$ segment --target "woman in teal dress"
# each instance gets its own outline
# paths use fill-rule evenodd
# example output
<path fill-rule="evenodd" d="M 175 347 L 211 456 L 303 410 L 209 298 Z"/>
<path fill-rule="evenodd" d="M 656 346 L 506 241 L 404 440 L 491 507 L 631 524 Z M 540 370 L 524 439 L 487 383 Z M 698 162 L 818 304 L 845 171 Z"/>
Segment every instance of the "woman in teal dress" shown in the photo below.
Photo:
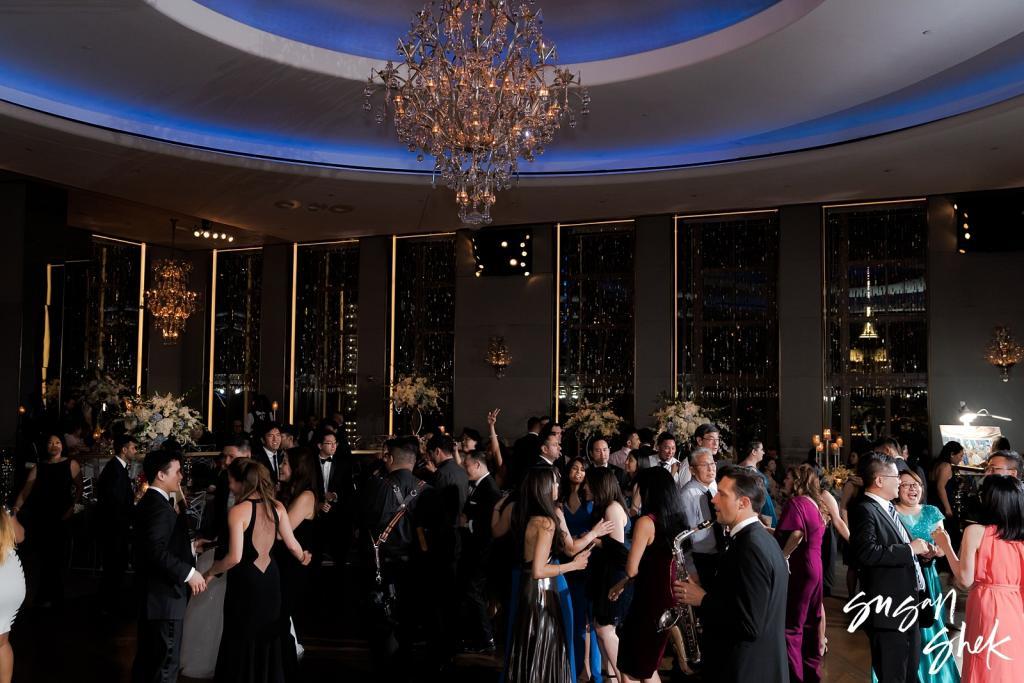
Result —
<path fill-rule="evenodd" d="M 908 470 L 900 474 L 899 498 L 896 504 L 897 512 L 912 538 L 925 540 L 931 542 L 933 530 L 942 526 L 944 515 L 940 509 L 932 505 L 921 505 L 922 481 L 914 471 Z M 919 680 L 931 683 L 959 683 L 960 677 L 954 657 L 948 657 L 940 667 L 936 662 L 934 670 L 933 662 L 945 652 L 952 651 L 947 634 L 941 634 L 945 626 L 941 611 L 936 613 L 934 625 L 921 629 L 922 652 L 918 669 Z M 934 562 L 921 565 L 928 595 L 933 602 L 941 599 L 943 591 Z M 926 653 L 926 648 L 931 650 L 931 654 Z M 933 648 L 927 646 L 934 641 Z M 877 681 L 873 673 L 872 680 Z"/>

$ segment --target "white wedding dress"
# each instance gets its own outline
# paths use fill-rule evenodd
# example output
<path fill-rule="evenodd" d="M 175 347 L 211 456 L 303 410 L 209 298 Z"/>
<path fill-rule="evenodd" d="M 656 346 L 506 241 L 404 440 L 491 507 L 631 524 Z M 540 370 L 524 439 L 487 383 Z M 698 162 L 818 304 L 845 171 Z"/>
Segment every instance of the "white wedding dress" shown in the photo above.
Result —
<path fill-rule="evenodd" d="M 223 628 L 224 610 L 223 610 L 227 581 L 223 576 L 215 579 L 208 584 L 207 590 L 189 600 L 184 620 L 180 660 L 182 674 L 191 678 L 204 679 L 213 679 Z M 197 571 L 203 573 L 214 564 L 214 548 L 201 553 L 197 561 Z"/>

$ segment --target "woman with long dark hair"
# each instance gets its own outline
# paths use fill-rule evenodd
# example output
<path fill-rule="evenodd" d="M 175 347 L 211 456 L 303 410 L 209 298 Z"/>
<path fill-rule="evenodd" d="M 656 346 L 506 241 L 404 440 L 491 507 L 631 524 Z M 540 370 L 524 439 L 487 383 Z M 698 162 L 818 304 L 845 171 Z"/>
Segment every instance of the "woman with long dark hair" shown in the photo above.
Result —
<path fill-rule="evenodd" d="M 617 662 L 619 641 L 615 629 L 628 605 L 628 600 L 624 597 L 612 602 L 609 597 L 610 589 L 624 578 L 628 549 L 627 532 L 631 522 L 627 513 L 627 504 L 613 471 L 608 468 L 592 468 L 587 472 L 585 485 L 593 506 L 592 518 L 593 522 L 606 521 L 614 525 L 611 533 L 599 540 L 588 569 L 589 577 L 587 594 L 591 605 L 591 616 L 603 660 L 609 676 L 618 676 Z"/>
<path fill-rule="evenodd" d="M 512 533 L 519 551 L 518 559 L 522 563 L 514 619 L 511 627 L 505 680 L 512 683 L 541 681 L 545 683 L 575 683 L 576 679 L 571 636 L 572 628 L 572 612 L 564 574 L 586 568 L 590 550 L 585 548 L 564 565 L 558 562 L 557 557 L 568 550 L 561 528 L 563 522 L 555 506 L 558 493 L 558 476 L 553 468 L 535 468 L 528 471 L 522 483 L 512 516 Z"/>
<path fill-rule="evenodd" d="M 287 515 L 295 537 L 303 548 L 311 548 L 313 541 L 314 520 L 324 500 L 324 492 L 320 483 L 318 456 L 307 447 L 297 447 L 288 450 L 281 464 L 279 478 L 281 482 L 280 500 L 287 508 Z M 273 552 L 282 574 L 282 608 L 284 617 L 295 622 L 298 613 L 298 620 L 301 624 L 306 591 L 311 579 L 309 567 L 296 559 L 282 539 L 275 541 Z"/>
<path fill-rule="evenodd" d="M 228 514 L 229 552 L 204 574 L 208 582 L 224 571 L 228 572 L 224 611 L 224 627 L 215 674 L 216 683 L 240 683 L 254 681 L 262 683 L 282 683 L 295 667 L 295 649 L 288 632 L 288 623 L 282 612 L 280 571 L 271 553 L 275 541 L 279 536 L 294 558 L 304 566 L 310 562 L 310 552 L 302 548 L 293 534 L 287 511 L 282 503 L 274 499 L 274 484 L 266 467 L 250 458 L 239 458 L 228 467 L 229 486 L 237 501 Z"/>
<path fill-rule="evenodd" d="M 969 589 L 966 611 L 965 632 L 967 640 L 995 633 L 1000 642 L 1024 643 L 1024 612 L 1021 608 L 1024 589 L 1024 483 L 1015 477 L 1003 475 L 987 475 L 982 483 L 982 506 L 988 525 L 972 524 L 964 530 L 959 555 L 953 551 L 948 533 L 942 526 L 934 530 L 933 537 L 947 558 L 957 582 Z M 1024 680 L 1024 658 L 1017 656 L 1010 658 L 991 656 L 988 648 L 980 647 L 975 653 L 969 647 L 963 657 L 962 680 L 970 683 Z"/>
<path fill-rule="evenodd" d="M 929 473 L 928 484 L 928 498 L 943 514 L 946 518 L 952 520 L 954 512 L 952 505 L 956 482 L 953 476 L 952 465 L 961 463 L 964 451 L 964 447 L 958 441 L 950 441 L 944 444 Z M 950 528 L 958 528 L 959 524 L 951 523 Z"/>
<path fill-rule="evenodd" d="M 610 590 L 609 598 L 613 601 L 619 599 L 627 583 L 632 583 L 634 591 L 633 597 L 621 629 L 617 665 L 623 680 L 658 681 L 658 670 L 669 636 L 668 631 L 659 633 L 658 622 L 663 612 L 674 604 L 671 587 L 674 576 L 672 544 L 675 536 L 686 527 L 681 498 L 674 480 L 668 471 L 660 467 L 640 470 L 637 479 L 637 490 L 640 500 L 642 516 L 636 520 L 626 566 L 626 577 Z"/>
<path fill-rule="evenodd" d="M 602 664 L 601 651 L 590 629 L 592 614 L 590 600 L 586 587 L 589 571 L 571 573 L 566 579 L 573 609 L 573 625 L 572 634 L 575 669 L 584 679 L 602 683 L 601 670 Z M 593 502 L 589 500 L 586 491 L 585 480 L 588 470 L 588 462 L 580 457 L 571 457 L 565 469 L 566 475 L 560 478 L 558 503 L 570 537 L 575 538 L 587 532 L 592 524 Z"/>

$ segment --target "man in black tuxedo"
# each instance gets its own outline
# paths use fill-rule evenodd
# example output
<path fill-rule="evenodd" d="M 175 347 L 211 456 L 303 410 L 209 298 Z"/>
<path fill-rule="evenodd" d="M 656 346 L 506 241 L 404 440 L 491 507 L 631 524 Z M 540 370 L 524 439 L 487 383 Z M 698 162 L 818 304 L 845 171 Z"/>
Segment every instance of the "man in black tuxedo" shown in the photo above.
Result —
<path fill-rule="evenodd" d="M 353 536 L 356 496 L 355 472 L 352 453 L 344 436 L 339 439 L 339 433 L 323 430 L 314 437 L 315 446 L 318 450 L 319 473 L 318 482 L 324 492 L 324 502 L 316 519 L 314 551 L 314 562 L 318 565 L 322 560 L 324 552 L 329 552 L 337 567 L 342 567 L 346 561 Z"/>
<path fill-rule="evenodd" d="M 136 517 L 135 569 L 140 598 L 137 650 L 132 673 L 132 683 L 177 683 L 183 622 L 188 597 L 204 591 L 207 583 L 196 569 L 185 517 L 177 512 L 169 495 L 179 491 L 182 479 L 179 453 L 160 450 L 147 454 L 142 467 L 150 486 L 138 505 Z"/>
<path fill-rule="evenodd" d="M 591 441 L 589 452 L 592 465 L 597 468 L 606 468 L 612 471 L 621 490 L 625 493 L 625 473 L 623 469 L 609 463 L 611 454 L 610 446 L 607 440 L 598 436 Z"/>
<path fill-rule="evenodd" d="M 561 457 L 561 444 L 559 435 L 547 431 L 541 441 L 538 453 L 533 456 L 529 462 L 529 467 L 554 467 Z"/>
<path fill-rule="evenodd" d="M 858 471 L 864 483 L 863 498 L 850 509 L 851 523 L 851 550 L 859 568 L 863 602 L 879 599 L 892 601 L 889 610 L 872 609 L 864 622 L 870 645 L 872 668 L 879 681 L 899 683 L 918 681 L 917 671 L 921 650 L 921 638 L 918 625 L 928 613 L 922 610 L 917 623 L 907 629 L 903 625 L 905 615 L 896 613 L 899 606 L 909 598 L 917 605 L 922 598 L 925 584 L 917 557 L 933 558 L 936 549 L 922 539 L 912 539 L 900 520 L 891 501 L 898 497 L 900 477 L 894 457 L 879 453 L 870 453 L 860 459 Z"/>
<path fill-rule="evenodd" d="M 464 650 L 470 652 L 493 651 L 495 646 L 491 621 L 488 612 L 487 575 L 492 537 L 491 528 L 491 518 L 495 506 L 501 497 L 501 493 L 494 478 L 489 471 L 486 457 L 480 450 L 464 453 L 463 464 L 469 480 L 469 493 L 464 512 L 465 523 L 459 576 L 462 590 Z"/>
<path fill-rule="evenodd" d="M 282 433 L 279 425 L 275 423 L 268 423 L 261 437 L 261 445 L 253 450 L 252 455 L 253 459 L 267 467 L 275 484 L 278 482 L 278 469 L 281 458 Z"/>
<path fill-rule="evenodd" d="M 700 608 L 705 644 L 703 669 L 716 681 L 741 682 L 788 683 L 789 677 L 785 628 L 786 603 L 789 573 L 779 544 L 757 519 L 766 494 L 762 478 L 744 468 L 728 467 L 723 470 L 713 502 L 718 522 L 730 529 L 728 546 L 720 562 L 718 578 L 708 592 L 691 580 L 674 582 L 673 593 L 679 602 Z"/>
<path fill-rule="evenodd" d="M 215 483 L 215 491 L 212 503 L 207 505 L 202 524 L 201 537 L 197 542 L 197 551 L 202 552 L 203 547 L 213 543 L 217 543 L 214 556 L 217 561 L 227 555 L 228 547 L 228 512 L 234 503 L 233 496 L 230 491 L 227 469 L 235 459 L 251 457 L 250 442 L 242 436 L 222 447 L 221 469 Z"/>
<path fill-rule="evenodd" d="M 117 436 L 114 440 L 115 456 L 106 463 L 95 485 L 97 501 L 97 515 L 103 570 L 99 588 L 100 612 L 117 612 L 121 602 L 123 578 L 129 562 L 129 548 L 132 518 L 134 511 L 134 493 L 128 468 L 136 455 L 136 443 L 132 436 Z"/>

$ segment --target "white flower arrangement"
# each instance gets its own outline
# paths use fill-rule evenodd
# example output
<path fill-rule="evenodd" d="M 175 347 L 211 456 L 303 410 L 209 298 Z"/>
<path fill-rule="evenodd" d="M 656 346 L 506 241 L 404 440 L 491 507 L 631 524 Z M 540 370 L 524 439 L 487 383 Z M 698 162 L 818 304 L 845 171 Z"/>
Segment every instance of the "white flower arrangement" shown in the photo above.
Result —
<path fill-rule="evenodd" d="M 440 393 L 437 389 L 429 384 L 426 378 L 418 376 L 406 376 L 399 379 L 392 387 L 391 400 L 397 412 L 417 410 L 421 413 L 432 413 L 437 411 L 441 402 Z"/>
<path fill-rule="evenodd" d="M 97 370 L 92 377 L 76 390 L 76 395 L 81 402 L 99 410 L 119 410 L 122 399 L 130 395 L 130 390 L 110 375 Z"/>
<path fill-rule="evenodd" d="M 165 396 L 155 394 L 138 403 L 132 404 L 122 419 L 126 432 L 133 435 L 146 450 L 158 447 L 165 441 L 172 438 L 183 446 L 195 445 L 193 433 L 202 429 L 203 425 L 199 412 L 185 405 L 182 398 L 176 398 L 169 393 Z"/>
<path fill-rule="evenodd" d="M 592 436 L 597 435 L 608 437 L 617 434 L 624 419 L 616 414 L 611 409 L 611 399 L 598 402 L 591 402 L 584 399 L 580 401 L 576 410 L 563 425 L 567 429 L 574 428 L 584 442 Z"/>
<path fill-rule="evenodd" d="M 692 439 L 697 428 L 702 424 L 711 422 L 710 418 L 706 415 L 703 408 L 694 402 L 670 399 L 666 399 L 662 407 L 651 415 L 657 421 L 657 428 L 659 432 L 667 431 L 679 441 L 685 442 Z"/>

